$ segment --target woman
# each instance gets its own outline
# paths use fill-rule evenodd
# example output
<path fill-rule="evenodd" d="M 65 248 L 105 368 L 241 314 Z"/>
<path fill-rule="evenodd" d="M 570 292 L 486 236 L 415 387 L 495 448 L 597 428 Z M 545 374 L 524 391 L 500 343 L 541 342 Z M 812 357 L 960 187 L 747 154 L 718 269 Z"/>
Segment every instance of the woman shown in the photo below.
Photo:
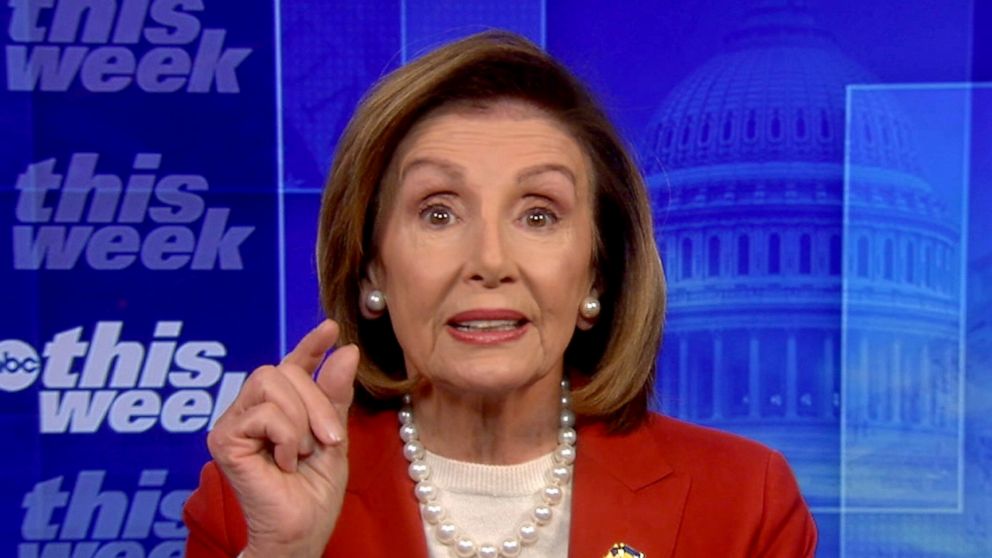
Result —
<path fill-rule="evenodd" d="M 323 307 L 332 318 L 307 335 L 280 365 L 258 368 L 207 439 L 213 457 L 185 511 L 190 533 L 187 556 L 505 556 L 812 557 L 816 530 L 787 465 L 778 454 L 746 440 L 667 419 L 647 411 L 663 319 L 664 288 L 643 181 L 615 132 L 584 87 L 561 66 L 524 39 L 506 33 L 485 33 L 443 47 L 388 75 L 362 103 L 342 139 L 323 199 L 317 252 Z"/>

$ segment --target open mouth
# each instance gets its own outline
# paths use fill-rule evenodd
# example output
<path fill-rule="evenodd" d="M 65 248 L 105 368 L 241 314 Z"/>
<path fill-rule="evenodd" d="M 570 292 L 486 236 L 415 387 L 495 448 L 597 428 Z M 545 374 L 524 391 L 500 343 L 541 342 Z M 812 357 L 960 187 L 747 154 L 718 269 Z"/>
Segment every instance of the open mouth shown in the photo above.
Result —
<path fill-rule="evenodd" d="M 474 320 L 454 322 L 449 323 L 452 327 L 460 331 L 469 333 L 474 332 L 488 332 L 511 331 L 523 326 L 527 323 L 527 319 L 510 320 L 506 319 L 498 320 Z"/>
<path fill-rule="evenodd" d="M 521 338 L 528 330 L 529 321 L 521 312 L 507 309 L 475 309 L 459 313 L 451 317 L 447 323 L 449 333 L 456 339 L 462 342 L 472 344 L 493 345 L 511 342 Z"/>

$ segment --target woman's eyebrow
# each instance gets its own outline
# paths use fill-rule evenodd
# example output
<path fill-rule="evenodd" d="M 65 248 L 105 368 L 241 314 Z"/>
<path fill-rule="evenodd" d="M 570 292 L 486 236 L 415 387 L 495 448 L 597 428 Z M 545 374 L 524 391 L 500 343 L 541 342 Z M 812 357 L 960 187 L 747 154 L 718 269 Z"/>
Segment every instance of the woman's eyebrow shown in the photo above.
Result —
<path fill-rule="evenodd" d="M 538 175 L 549 172 L 557 172 L 563 174 L 571 182 L 573 186 L 577 186 L 577 180 L 575 174 L 572 169 L 565 165 L 554 163 L 548 163 L 533 166 L 525 169 L 518 175 L 518 182 L 523 182 Z"/>
<path fill-rule="evenodd" d="M 437 170 L 444 174 L 449 178 L 457 181 L 462 179 L 464 175 L 464 169 L 460 166 L 445 160 L 429 157 L 418 157 L 404 164 L 400 172 L 400 181 L 402 182 L 406 175 L 410 172 L 419 168 L 429 167 Z"/>

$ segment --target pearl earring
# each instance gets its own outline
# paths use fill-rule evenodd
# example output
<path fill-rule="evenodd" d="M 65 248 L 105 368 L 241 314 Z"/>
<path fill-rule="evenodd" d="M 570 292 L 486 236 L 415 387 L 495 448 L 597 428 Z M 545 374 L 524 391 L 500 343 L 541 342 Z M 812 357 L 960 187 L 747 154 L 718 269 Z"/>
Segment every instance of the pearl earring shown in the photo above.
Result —
<path fill-rule="evenodd" d="M 591 320 L 595 318 L 600 314 L 601 308 L 600 302 L 597 297 L 590 296 L 587 297 L 581 302 L 579 312 L 582 317 L 588 320 Z"/>
<path fill-rule="evenodd" d="M 375 313 L 382 312 L 386 306 L 385 294 L 378 290 L 372 290 L 366 294 L 364 302 L 365 305 L 368 310 Z"/>

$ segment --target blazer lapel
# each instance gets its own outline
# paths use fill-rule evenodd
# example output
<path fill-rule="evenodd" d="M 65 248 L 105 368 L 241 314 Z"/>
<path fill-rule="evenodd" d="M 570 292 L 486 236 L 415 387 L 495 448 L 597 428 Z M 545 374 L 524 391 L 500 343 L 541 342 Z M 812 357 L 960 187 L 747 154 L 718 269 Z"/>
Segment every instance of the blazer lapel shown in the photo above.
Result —
<path fill-rule="evenodd" d="M 664 458 L 664 449 L 645 425 L 623 435 L 608 435 L 601 422 L 580 426 L 577 458 L 574 470 L 569 556 L 573 558 L 602 558 L 615 543 L 625 543 L 646 554 L 647 558 L 669 558 L 673 553 L 691 480 L 688 474 L 676 472 Z"/>

